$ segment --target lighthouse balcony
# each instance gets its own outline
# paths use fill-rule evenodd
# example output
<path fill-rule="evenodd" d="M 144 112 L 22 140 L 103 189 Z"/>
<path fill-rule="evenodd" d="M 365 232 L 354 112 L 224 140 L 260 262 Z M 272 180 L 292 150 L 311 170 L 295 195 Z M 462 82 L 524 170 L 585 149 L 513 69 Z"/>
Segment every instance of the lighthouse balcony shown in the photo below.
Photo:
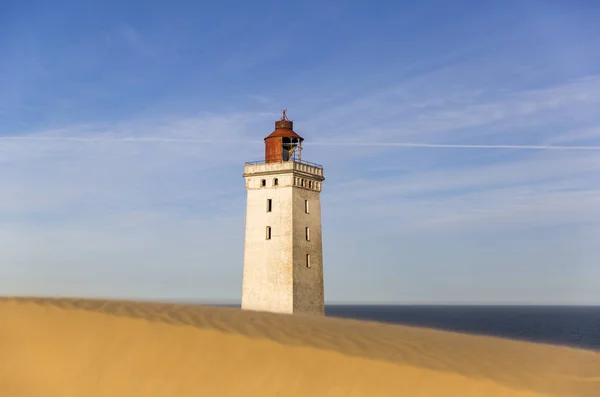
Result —
<path fill-rule="evenodd" d="M 279 162 L 268 162 L 264 160 L 245 163 L 244 172 L 247 175 L 251 174 L 274 173 L 280 172 L 283 173 L 292 171 L 309 174 L 315 176 L 323 177 L 323 168 L 321 165 L 304 161 L 294 160 Z"/>

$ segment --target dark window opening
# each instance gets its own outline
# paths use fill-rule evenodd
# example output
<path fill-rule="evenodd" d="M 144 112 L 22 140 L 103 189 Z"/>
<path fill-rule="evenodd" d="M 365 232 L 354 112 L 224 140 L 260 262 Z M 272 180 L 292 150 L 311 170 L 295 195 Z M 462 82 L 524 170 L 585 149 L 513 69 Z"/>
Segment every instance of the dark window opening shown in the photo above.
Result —
<path fill-rule="evenodd" d="M 300 142 L 298 138 L 282 137 L 282 155 L 283 161 L 291 161 L 289 160 L 295 161 L 297 158 L 298 148 L 300 148 Z"/>
<path fill-rule="evenodd" d="M 271 212 L 272 210 L 272 199 L 267 199 L 267 212 Z"/>
<path fill-rule="evenodd" d="M 276 185 L 274 186 L 278 185 L 278 178 L 274 178 L 273 183 L 273 185 Z"/>
<path fill-rule="evenodd" d="M 262 179 L 264 180 L 261 180 L 261 186 L 264 186 L 262 187 L 266 186 L 266 180 Z"/>
<path fill-rule="evenodd" d="M 272 227 L 268 226 L 266 228 L 266 240 L 270 240 L 271 238 L 271 228 Z"/>

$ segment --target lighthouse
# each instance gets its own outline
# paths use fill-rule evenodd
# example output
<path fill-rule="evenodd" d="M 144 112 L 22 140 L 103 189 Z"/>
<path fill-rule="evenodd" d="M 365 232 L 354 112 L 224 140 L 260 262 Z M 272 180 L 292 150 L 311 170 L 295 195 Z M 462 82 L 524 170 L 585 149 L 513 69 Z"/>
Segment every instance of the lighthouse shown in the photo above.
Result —
<path fill-rule="evenodd" d="M 293 121 L 288 119 L 284 109 L 280 120 L 275 121 L 275 130 L 264 139 L 265 147 L 265 160 L 245 163 L 244 172 L 247 194 L 244 258 L 242 289 L 242 309 L 248 310 L 315 315 L 324 315 L 324 292 L 320 193 L 324 179 L 322 166 L 303 160 L 302 145 L 304 139 L 293 130 Z"/>

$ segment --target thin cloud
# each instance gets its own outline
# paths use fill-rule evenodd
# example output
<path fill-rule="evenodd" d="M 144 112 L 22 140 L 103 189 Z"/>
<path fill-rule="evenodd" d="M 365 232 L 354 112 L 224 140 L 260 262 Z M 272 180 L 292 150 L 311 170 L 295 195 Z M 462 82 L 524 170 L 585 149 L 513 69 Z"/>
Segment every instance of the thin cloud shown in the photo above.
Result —
<path fill-rule="evenodd" d="M 448 144 L 426 143 L 404 142 L 321 142 L 318 141 L 309 143 L 312 146 L 354 146 L 358 147 L 365 146 L 398 147 L 425 148 L 473 149 L 513 149 L 536 150 L 600 150 L 600 146 L 580 146 L 558 145 L 505 145 L 496 144 L 492 145 L 478 144 Z M 212 144 L 220 145 L 225 144 L 231 144 L 233 140 L 214 140 L 192 139 L 169 138 L 153 137 L 139 137 L 131 138 L 125 137 L 117 138 L 95 137 L 59 137 L 25 136 L 6 136 L 0 137 L 0 141 L 60 141 L 117 143 L 119 142 L 177 143 Z M 261 144 L 256 140 L 237 140 L 236 138 L 235 143 Z"/>
<path fill-rule="evenodd" d="M 541 145 L 493 145 L 471 144 L 446 144 L 424 143 L 396 142 L 382 142 L 378 143 L 368 142 L 315 142 L 310 145 L 355 146 L 372 146 L 395 147 L 431 148 L 444 148 L 467 149 L 515 149 L 538 150 L 600 150 L 600 146 L 591 146 Z"/>
<path fill-rule="evenodd" d="M 0 141 L 52 141 L 89 142 L 99 142 L 108 143 L 113 142 L 117 143 L 121 142 L 125 143 L 129 142 L 174 143 L 187 143 L 210 144 L 231 144 L 233 140 L 211 140 L 195 139 L 173 138 L 149 137 L 144 138 L 136 137 L 118 137 L 114 138 L 104 137 L 59 137 L 37 136 L 7 136 L 3 137 L 0 137 Z M 241 141 L 236 139 L 235 142 L 252 143 L 257 143 L 256 140 L 249 140 Z"/>
<path fill-rule="evenodd" d="M 124 41 L 130 45 L 136 47 L 140 45 L 142 38 L 139 32 L 135 27 L 130 24 L 124 24 L 120 30 L 120 34 Z"/>

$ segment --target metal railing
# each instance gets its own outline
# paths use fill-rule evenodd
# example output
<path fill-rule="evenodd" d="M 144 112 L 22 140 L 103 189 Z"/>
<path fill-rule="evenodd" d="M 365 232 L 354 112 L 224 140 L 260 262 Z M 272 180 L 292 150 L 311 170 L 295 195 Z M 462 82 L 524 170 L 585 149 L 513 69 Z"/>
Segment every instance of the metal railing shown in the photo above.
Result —
<path fill-rule="evenodd" d="M 322 165 L 314 163 L 296 159 L 292 159 L 292 160 L 282 162 L 284 163 L 295 163 L 302 164 L 322 169 L 323 167 Z M 267 160 L 260 160 L 258 161 L 246 162 L 245 165 L 250 165 L 267 164 Z"/>

